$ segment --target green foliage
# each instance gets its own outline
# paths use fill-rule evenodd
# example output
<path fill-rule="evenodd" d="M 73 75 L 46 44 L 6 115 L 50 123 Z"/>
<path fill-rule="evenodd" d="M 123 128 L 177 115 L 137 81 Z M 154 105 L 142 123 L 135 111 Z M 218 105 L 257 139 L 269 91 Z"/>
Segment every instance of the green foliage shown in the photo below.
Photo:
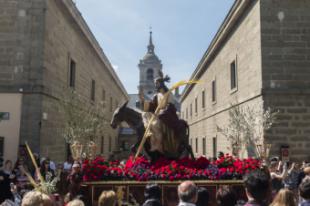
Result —
<path fill-rule="evenodd" d="M 64 127 L 62 132 L 63 136 L 67 142 L 71 144 L 75 141 L 83 142 L 88 140 L 93 141 L 97 137 L 102 136 L 104 131 L 104 127 L 108 124 L 108 120 L 104 116 L 104 105 L 105 104 L 101 103 L 97 105 L 91 102 L 87 99 L 82 96 L 78 95 L 74 90 L 69 90 L 64 93 L 64 97 L 62 99 L 59 103 L 59 110 L 64 118 Z"/>

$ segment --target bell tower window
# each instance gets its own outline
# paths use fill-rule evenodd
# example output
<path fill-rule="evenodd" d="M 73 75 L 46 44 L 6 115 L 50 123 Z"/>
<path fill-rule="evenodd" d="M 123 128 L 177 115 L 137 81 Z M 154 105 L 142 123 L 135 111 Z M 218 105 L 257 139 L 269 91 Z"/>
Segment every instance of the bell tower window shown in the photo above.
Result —
<path fill-rule="evenodd" d="M 149 68 L 147 71 L 147 80 L 149 80 L 153 81 L 154 79 L 154 73 L 153 69 Z"/>

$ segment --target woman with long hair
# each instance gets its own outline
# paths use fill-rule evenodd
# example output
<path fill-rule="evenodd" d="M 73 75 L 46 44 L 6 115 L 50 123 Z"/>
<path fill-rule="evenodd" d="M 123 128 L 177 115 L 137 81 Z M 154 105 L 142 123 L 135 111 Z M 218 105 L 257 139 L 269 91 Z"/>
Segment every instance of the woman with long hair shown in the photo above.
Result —
<path fill-rule="evenodd" d="M 275 197 L 273 201 L 270 206 L 296 206 L 297 204 L 297 202 L 295 196 L 293 192 L 287 189 L 281 189 Z"/>
<path fill-rule="evenodd" d="M 45 181 L 49 181 L 53 180 L 55 176 L 54 172 L 50 167 L 50 162 L 48 160 L 44 160 L 41 164 L 40 168 L 40 172 Z"/>

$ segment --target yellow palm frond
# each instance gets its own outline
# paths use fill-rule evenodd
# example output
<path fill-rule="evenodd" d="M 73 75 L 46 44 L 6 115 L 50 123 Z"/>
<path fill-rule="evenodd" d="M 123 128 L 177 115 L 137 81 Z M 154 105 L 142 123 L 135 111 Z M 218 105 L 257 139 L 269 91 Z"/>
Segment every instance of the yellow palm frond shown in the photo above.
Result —
<path fill-rule="evenodd" d="M 190 84 L 196 84 L 201 82 L 196 80 L 191 80 L 185 81 L 187 80 L 184 80 L 180 81 L 173 85 L 169 90 L 171 92 L 179 87 Z"/>

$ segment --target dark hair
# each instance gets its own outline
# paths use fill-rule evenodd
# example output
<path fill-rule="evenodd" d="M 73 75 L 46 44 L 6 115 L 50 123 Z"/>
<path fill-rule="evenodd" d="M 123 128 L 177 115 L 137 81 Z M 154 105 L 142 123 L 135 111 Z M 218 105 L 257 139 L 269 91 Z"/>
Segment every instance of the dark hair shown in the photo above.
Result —
<path fill-rule="evenodd" d="M 196 206 L 207 206 L 209 201 L 209 194 L 206 188 L 202 187 L 199 187 L 198 190 L 198 198 L 196 204 Z"/>
<path fill-rule="evenodd" d="M 235 206 L 237 202 L 237 197 L 235 193 L 232 189 L 231 187 L 227 186 L 221 186 L 217 192 L 216 196 L 217 204 L 220 206 Z"/>
<path fill-rule="evenodd" d="M 224 157 L 224 152 L 220 151 L 218 153 L 218 158 Z"/>
<path fill-rule="evenodd" d="M 310 177 L 305 177 L 301 183 L 299 187 L 300 196 L 305 199 L 308 200 L 310 199 Z"/>
<path fill-rule="evenodd" d="M 245 176 L 244 181 L 245 187 L 248 193 L 253 197 L 255 201 L 260 202 L 264 201 L 267 197 L 267 196 L 270 191 L 270 178 L 266 173 L 266 172 L 259 170 L 257 170 L 250 173 Z"/>
<path fill-rule="evenodd" d="M 275 162 L 279 161 L 279 157 L 275 156 L 272 157 L 268 160 L 271 162 Z"/>
<path fill-rule="evenodd" d="M 160 199 L 161 197 L 161 191 L 160 187 L 156 184 L 150 184 L 146 185 L 144 195 L 146 200 L 147 199 Z"/>

